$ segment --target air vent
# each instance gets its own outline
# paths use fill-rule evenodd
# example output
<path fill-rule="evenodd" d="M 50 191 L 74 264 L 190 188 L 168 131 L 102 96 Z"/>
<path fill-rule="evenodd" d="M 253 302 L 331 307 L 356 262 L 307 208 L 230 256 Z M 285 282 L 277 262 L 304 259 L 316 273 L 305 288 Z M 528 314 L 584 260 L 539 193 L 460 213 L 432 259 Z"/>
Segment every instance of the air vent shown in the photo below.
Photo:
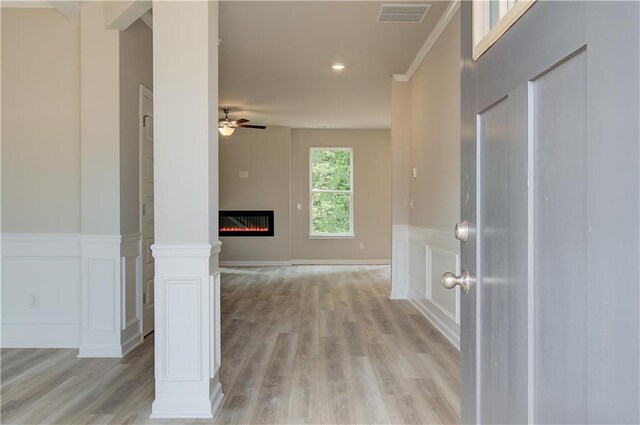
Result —
<path fill-rule="evenodd" d="M 424 4 L 414 4 L 410 5 L 396 4 L 383 4 L 380 9 L 380 13 L 377 22 L 384 23 L 421 23 L 426 15 L 430 8 L 430 5 Z"/>

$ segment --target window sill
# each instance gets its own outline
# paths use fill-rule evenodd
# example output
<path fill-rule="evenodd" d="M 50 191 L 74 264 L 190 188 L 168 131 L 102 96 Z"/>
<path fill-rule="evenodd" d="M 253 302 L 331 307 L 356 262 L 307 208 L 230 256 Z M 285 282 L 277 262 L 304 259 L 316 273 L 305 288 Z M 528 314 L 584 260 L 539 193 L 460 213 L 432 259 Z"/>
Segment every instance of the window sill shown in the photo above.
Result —
<path fill-rule="evenodd" d="M 353 239 L 356 237 L 352 234 L 335 234 L 333 235 L 329 234 L 325 235 L 319 234 L 309 234 L 309 239 Z"/>

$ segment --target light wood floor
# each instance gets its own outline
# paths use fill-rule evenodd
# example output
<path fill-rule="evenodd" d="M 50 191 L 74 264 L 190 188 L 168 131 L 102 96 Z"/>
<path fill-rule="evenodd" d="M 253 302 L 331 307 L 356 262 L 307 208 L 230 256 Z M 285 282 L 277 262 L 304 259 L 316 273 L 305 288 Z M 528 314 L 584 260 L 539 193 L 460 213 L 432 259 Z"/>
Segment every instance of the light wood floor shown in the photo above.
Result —
<path fill-rule="evenodd" d="M 225 269 L 222 281 L 222 358 L 221 377 L 225 398 L 217 423 L 239 424 L 258 423 L 421 423 L 440 424 L 459 423 L 459 376 L 458 353 L 408 301 L 389 301 L 389 266 L 298 266 L 294 267 Z M 2 349 L 1 419 L 3 424 L 62 423 L 67 424 L 208 423 L 212 420 L 148 420 L 153 396 L 153 338 L 148 338 L 143 344 L 123 359 L 76 359 L 77 349 Z"/>

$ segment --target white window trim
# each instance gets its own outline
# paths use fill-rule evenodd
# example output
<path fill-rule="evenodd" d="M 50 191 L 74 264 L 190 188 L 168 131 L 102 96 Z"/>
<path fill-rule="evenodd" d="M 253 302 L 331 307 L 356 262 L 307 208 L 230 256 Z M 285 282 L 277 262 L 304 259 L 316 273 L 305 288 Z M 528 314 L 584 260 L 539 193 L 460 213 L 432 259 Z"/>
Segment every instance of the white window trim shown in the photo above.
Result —
<path fill-rule="evenodd" d="M 499 20 L 491 29 L 490 24 L 490 2 L 486 0 L 473 0 L 473 36 L 474 42 L 473 55 L 474 61 L 479 58 L 496 42 L 503 36 L 506 32 L 537 0 L 518 0 L 515 4 L 513 0 L 499 0 L 498 4 L 499 8 Z"/>
<path fill-rule="evenodd" d="M 354 161 L 353 148 L 345 147 L 310 147 L 309 152 L 309 163 L 308 167 L 309 171 L 309 239 L 355 239 L 354 218 L 354 189 L 353 180 Z M 350 194 L 350 233 L 340 233 L 334 234 L 313 232 L 313 197 L 314 193 L 346 193 Z M 314 151 L 348 151 L 350 154 L 350 190 L 322 190 L 313 188 L 313 155 Z"/>

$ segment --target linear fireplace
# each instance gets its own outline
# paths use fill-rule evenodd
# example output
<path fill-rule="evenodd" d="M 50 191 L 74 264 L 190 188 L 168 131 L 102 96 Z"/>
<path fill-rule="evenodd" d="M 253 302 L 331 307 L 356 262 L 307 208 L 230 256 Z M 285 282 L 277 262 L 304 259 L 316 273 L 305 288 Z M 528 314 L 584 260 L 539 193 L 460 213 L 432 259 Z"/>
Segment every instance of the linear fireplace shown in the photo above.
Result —
<path fill-rule="evenodd" d="M 219 236 L 223 237 L 234 236 L 248 236 L 252 237 L 259 236 L 274 236 L 274 211 L 219 211 Z"/>

